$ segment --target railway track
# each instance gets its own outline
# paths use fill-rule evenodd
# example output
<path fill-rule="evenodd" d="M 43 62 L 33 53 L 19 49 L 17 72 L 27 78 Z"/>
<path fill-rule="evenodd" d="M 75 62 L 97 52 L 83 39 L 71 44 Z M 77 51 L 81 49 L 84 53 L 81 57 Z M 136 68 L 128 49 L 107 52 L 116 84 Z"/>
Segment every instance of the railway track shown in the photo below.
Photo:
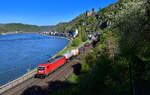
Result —
<path fill-rule="evenodd" d="M 49 75 L 46 79 L 41 79 L 35 78 L 37 79 L 33 78 L 31 79 L 25 83 L 22 84 L 15 88 L 16 89 L 14 93 L 13 89 L 10 90 L 13 90 L 9 92 L 11 93 L 7 92 L 9 93 L 5 93 L 2 95 L 21 95 L 24 90 L 35 85 L 38 86 L 45 86 L 43 87 L 47 86 L 46 82 L 55 81 L 59 76 L 59 78 L 65 75 L 62 73 L 65 73 L 67 70 L 68 72 L 68 67 L 72 65 L 73 64 L 64 64 L 66 65 L 60 68 L 56 70 L 58 71 L 55 71 Z"/>
<path fill-rule="evenodd" d="M 90 46 L 86 47 L 81 47 L 80 49 L 80 53 L 79 55 L 75 57 L 70 60 L 69 61 L 68 63 L 61 67 L 56 70 L 49 75 L 49 76 L 44 79 L 34 78 L 32 78 L 13 88 L 6 92 L 2 93 L 2 95 L 22 95 L 23 92 L 29 88 L 34 87 L 32 86 L 37 86 L 42 88 L 46 88 L 50 85 L 48 83 L 56 81 L 62 81 L 66 80 L 69 76 L 70 75 L 73 73 L 73 65 L 77 64 L 82 62 L 82 58 L 85 53 L 90 50 L 91 50 L 92 46 L 91 44 Z"/>

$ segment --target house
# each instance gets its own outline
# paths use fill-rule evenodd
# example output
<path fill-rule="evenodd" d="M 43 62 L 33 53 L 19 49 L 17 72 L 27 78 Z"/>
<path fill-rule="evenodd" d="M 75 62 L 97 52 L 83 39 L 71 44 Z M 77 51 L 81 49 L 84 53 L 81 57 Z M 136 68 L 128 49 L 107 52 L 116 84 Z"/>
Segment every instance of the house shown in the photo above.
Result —
<path fill-rule="evenodd" d="M 73 34 L 73 38 L 77 37 L 78 33 L 78 29 L 75 29 L 75 32 Z"/>

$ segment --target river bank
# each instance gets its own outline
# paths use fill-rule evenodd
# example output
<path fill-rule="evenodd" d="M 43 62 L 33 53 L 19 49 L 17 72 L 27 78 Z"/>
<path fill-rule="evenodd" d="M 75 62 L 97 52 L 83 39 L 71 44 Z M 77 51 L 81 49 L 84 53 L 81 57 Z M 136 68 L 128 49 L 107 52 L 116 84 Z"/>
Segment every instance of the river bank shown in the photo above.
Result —
<path fill-rule="evenodd" d="M 3 33 L 0 33 L 0 35 L 4 35 L 11 34 L 30 34 L 35 33 L 36 34 L 40 34 L 40 32 L 7 32 Z"/>
<path fill-rule="evenodd" d="M 46 57 L 44 59 L 41 60 L 48 60 L 48 59 L 50 56 L 48 58 L 47 53 L 49 56 L 49 54 L 53 55 L 55 53 L 54 57 L 56 54 L 54 51 L 54 50 L 50 49 L 52 48 L 48 49 L 48 48 L 45 50 L 45 48 L 44 51 L 45 51 L 48 50 L 49 51 L 50 50 L 54 52 L 52 53 L 48 53 L 47 51 L 46 56 L 44 55 L 46 54 L 44 54 L 42 55 L 40 53 L 41 52 L 43 51 L 43 48 L 42 51 L 40 49 L 40 51 L 38 54 L 39 54 Z M 19 77 L 13 81 L 15 81 L 16 80 L 19 80 L 23 78 L 21 77 L 25 77 L 33 72 L 36 72 L 35 69 L 31 69 L 33 70 L 31 71 L 30 72 L 23 75 L 24 76 Z M 66 44 L 65 47 L 64 47 L 61 49 L 57 49 L 57 51 L 54 47 L 55 50 L 56 51 L 59 52 L 63 50 L 67 47 L 68 44 Z M 49 37 L 51 38 L 44 39 L 44 41 L 49 40 L 57 40 L 57 39 L 54 39 L 53 37 Z M 43 44 L 43 40 L 39 40 L 38 39 L 38 43 L 36 42 L 34 43 L 37 43 L 38 45 L 39 41 L 42 41 L 42 45 L 45 43 L 44 48 L 45 47 L 45 45 L 48 46 L 46 45 L 48 44 L 44 42 Z M 21 49 L 21 52 L 23 50 L 20 46 L 19 44 L 20 49 L 16 49 L 16 48 L 14 49 L 18 50 L 16 51 L 20 53 L 20 51 L 17 51 Z M 7 46 L 8 44 L 6 42 L 5 40 L 5 42 L 1 41 L 0 43 L 6 43 Z M 35 46 L 33 47 L 38 46 L 37 49 L 39 49 L 39 46 L 37 45 L 32 45 Z M 34 59 L 32 60 L 35 60 L 38 56 L 36 58 L 36 56 L 32 58 Z M 28 66 L 26 66 L 26 68 L 30 67 L 30 62 Z M 58 41 L 58 42 L 62 40 L 60 39 L 58 37 Z M 5 51 L 7 50 L 1 50 L 0 52 Z M 39 62 L 37 61 L 42 59 L 41 58 L 35 61 Z M 2 86 L 0 87 L 2 87 L 6 86 L 4 85 Z M 8 53 L 4 53 L 2 54 L 6 54 Z M 8 83 L 8 84 L 12 82 L 12 81 Z M 25 41 L 26 43 L 28 42 L 26 41 Z M 46 36 L 41 36 L 44 37 Z M 17 42 L 18 44 L 18 39 Z M 32 42 L 33 44 L 33 41 L 31 41 Z M 63 43 L 64 43 L 64 42 L 60 42 Z M 61 45 L 56 45 L 59 46 Z M 12 49 L 11 46 L 10 48 Z M 13 60 L 12 62 L 14 63 Z M 59 48 L 61 48 L 60 46 Z M 35 53 L 34 51 L 33 53 Z M 22 62 L 24 62 L 23 60 Z M 63 40 L 64 41 L 64 38 Z M 55 44 L 55 41 L 54 42 Z M 57 44 L 57 41 L 56 42 Z M 37 55 L 37 52 L 36 54 Z"/>

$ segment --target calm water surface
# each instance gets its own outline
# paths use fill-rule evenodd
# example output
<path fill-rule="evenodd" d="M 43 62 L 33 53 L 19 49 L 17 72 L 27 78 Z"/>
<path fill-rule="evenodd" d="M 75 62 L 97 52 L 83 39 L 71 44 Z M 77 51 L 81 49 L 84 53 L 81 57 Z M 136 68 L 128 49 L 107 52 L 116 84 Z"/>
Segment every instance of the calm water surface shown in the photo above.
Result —
<path fill-rule="evenodd" d="M 37 34 L 11 34 L 7 35 L 0 35 L 0 86 L 1 86 L 21 76 L 27 72 L 30 68 L 30 70 L 34 68 L 40 63 L 46 62 L 47 61 L 49 57 L 53 56 L 58 52 L 60 51 L 67 45 L 69 41 L 67 39 L 51 37 L 46 36 Z"/>

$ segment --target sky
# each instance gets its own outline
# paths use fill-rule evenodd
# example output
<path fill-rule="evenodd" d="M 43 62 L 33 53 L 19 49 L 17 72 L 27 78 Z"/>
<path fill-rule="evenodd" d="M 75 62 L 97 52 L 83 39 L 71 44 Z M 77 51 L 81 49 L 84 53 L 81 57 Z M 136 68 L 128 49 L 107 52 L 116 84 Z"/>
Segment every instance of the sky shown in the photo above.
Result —
<path fill-rule="evenodd" d="M 86 12 L 86 10 L 92 10 L 92 8 L 95 8 L 97 12 L 98 11 L 100 7 L 101 8 L 108 6 L 108 5 L 116 2 L 119 0 L 0 0 L 0 23 L 20 23 L 36 25 L 42 26 L 49 25 L 55 25 L 61 22 L 66 22 L 70 21 L 77 16 L 81 14 Z"/>

